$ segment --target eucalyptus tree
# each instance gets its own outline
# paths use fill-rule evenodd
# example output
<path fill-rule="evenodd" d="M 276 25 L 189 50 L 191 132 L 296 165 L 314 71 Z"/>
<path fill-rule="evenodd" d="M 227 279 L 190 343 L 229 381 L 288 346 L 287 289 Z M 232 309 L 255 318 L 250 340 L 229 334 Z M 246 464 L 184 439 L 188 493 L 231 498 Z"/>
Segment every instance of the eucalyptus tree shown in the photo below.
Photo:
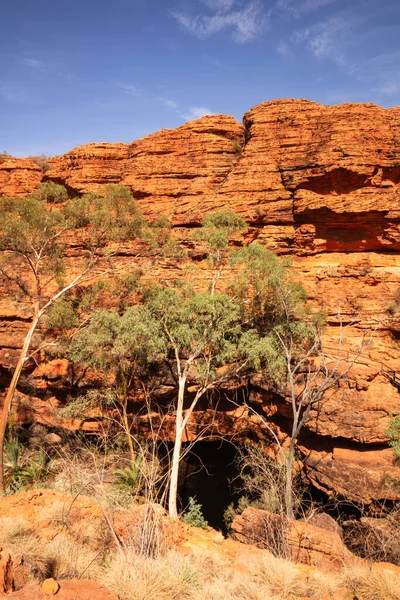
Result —
<path fill-rule="evenodd" d="M 259 369 L 263 374 L 266 382 L 278 393 L 289 401 L 291 412 L 291 423 L 289 447 L 284 449 L 267 420 L 253 411 L 271 434 L 278 447 L 285 472 L 284 503 L 287 517 L 294 518 L 294 496 L 293 492 L 294 462 L 300 433 L 309 420 L 311 411 L 320 407 L 327 396 L 337 391 L 339 382 L 344 379 L 372 340 L 373 331 L 366 334 L 356 348 L 345 350 L 344 346 L 346 331 L 355 323 L 343 324 L 340 308 L 337 313 L 338 325 L 338 335 L 335 351 L 329 355 L 323 347 L 323 337 L 325 318 L 323 312 L 312 307 L 303 286 L 294 275 L 290 261 L 280 259 L 266 248 L 256 244 L 252 244 L 236 253 L 235 260 L 244 265 L 235 284 L 236 296 L 242 299 L 242 308 L 248 316 L 260 337 L 257 347 Z"/>
<path fill-rule="evenodd" d="M 28 197 L 22 199 L 0 197 L 0 277 L 8 295 L 14 295 L 31 305 L 30 323 L 6 394 L 0 419 L 0 493 L 4 491 L 3 460 L 3 444 L 11 404 L 24 366 L 28 360 L 33 336 L 39 324 L 55 304 L 65 297 L 79 284 L 86 282 L 99 262 L 113 253 L 113 244 L 137 237 L 143 226 L 143 219 L 137 209 L 130 191 L 124 186 L 106 186 L 104 196 L 89 194 L 70 200 L 64 187 L 51 182 L 42 184 Z M 82 257 L 81 264 L 70 264 L 65 251 L 72 238 L 80 249 Z"/>
<path fill-rule="evenodd" d="M 150 313 L 146 306 L 138 305 L 127 308 L 121 315 L 117 311 L 99 310 L 95 311 L 89 325 L 78 333 L 69 350 L 69 358 L 87 366 L 103 377 L 105 384 L 101 390 L 93 390 L 86 395 L 69 404 L 62 413 L 74 416 L 79 412 L 83 413 L 93 406 L 105 405 L 106 408 L 117 408 L 120 415 L 120 424 L 125 435 L 129 449 L 131 464 L 135 463 L 138 449 L 134 445 L 131 433 L 132 425 L 129 420 L 128 409 L 129 400 L 133 391 L 139 392 L 151 364 L 162 361 L 166 355 L 166 346 L 161 325 Z"/>
<path fill-rule="evenodd" d="M 210 274 L 210 283 L 197 289 L 191 282 L 178 282 L 175 287 L 154 288 L 145 298 L 146 304 L 153 317 L 161 324 L 168 353 L 175 365 L 178 389 L 174 407 L 175 421 L 175 433 L 169 480 L 168 510 L 172 518 L 178 518 L 178 507 L 177 503 L 179 466 L 182 456 L 182 444 L 185 430 L 199 401 L 212 388 L 216 388 L 225 381 L 243 372 L 249 363 L 249 355 L 252 339 L 249 326 L 241 322 L 241 312 L 239 307 L 225 285 L 225 291 L 218 291 L 218 286 L 229 257 L 229 239 L 231 234 L 244 228 L 246 223 L 232 211 L 219 210 L 207 215 L 203 221 L 202 226 L 195 234 L 194 239 L 200 242 L 205 250 L 205 257 Z M 195 373 L 196 390 L 193 396 L 188 397 L 188 381 L 190 370 Z"/>

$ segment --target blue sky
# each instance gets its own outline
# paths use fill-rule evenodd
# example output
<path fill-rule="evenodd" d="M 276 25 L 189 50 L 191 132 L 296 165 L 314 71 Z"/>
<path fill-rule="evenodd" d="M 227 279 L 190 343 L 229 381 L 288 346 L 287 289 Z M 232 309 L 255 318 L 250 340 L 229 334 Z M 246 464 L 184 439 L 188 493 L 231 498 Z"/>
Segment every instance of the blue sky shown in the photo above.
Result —
<path fill-rule="evenodd" d="M 386 106 L 400 105 L 400 0 L 2 0 L 0 31 L 0 149 L 17 156 L 63 153 L 77 145 L 92 141 L 129 142 L 161 128 L 172 128 L 207 113 L 233 114 L 240 121 L 244 112 L 260 102 L 283 97 L 301 97 L 328 104 L 347 102 L 372 102 Z"/>

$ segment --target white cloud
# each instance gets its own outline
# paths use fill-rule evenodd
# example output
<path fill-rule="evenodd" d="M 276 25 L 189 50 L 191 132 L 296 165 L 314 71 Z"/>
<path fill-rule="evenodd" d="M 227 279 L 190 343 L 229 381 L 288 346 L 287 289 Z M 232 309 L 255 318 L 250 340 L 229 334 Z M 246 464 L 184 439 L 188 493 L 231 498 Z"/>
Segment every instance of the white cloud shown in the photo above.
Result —
<path fill-rule="evenodd" d="M 235 0 L 202 0 L 200 1 L 211 9 L 218 12 L 225 12 L 230 11 L 234 4 L 235 4 Z"/>
<path fill-rule="evenodd" d="M 385 14 L 385 23 L 376 23 L 377 0 L 365 1 L 363 13 L 349 6 L 330 17 L 311 26 L 295 31 L 289 41 L 293 44 L 302 44 L 312 52 L 317 58 L 332 61 L 345 73 L 359 83 L 370 85 L 369 92 L 379 96 L 390 96 L 400 93 L 400 51 L 397 46 L 393 46 L 395 27 L 392 22 L 397 13 L 397 5 L 388 1 L 388 5 L 384 4 Z M 391 42 L 391 51 L 376 53 L 376 49 L 382 47 L 386 35 Z M 322 2 L 326 0 L 303 0 L 307 2 Z"/>
<path fill-rule="evenodd" d="M 186 120 L 191 120 L 198 119 L 205 116 L 209 116 L 214 114 L 209 108 L 203 107 L 198 107 L 194 106 L 188 108 L 186 113 L 185 114 L 181 113 L 182 118 Z"/>
<path fill-rule="evenodd" d="M 340 37 L 349 32 L 349 23 L 341 17 L 332 17 L 327 20 L 316 24 L 310 27 L 295 32 L 291 39 L 296 43 L 305 43 L 314 54 L 315 56 L 320 57 L 330 56 L 335 59 L 341 61 L 344 55 L 338 50 Z"/>
<path fill-rule="evenodd" d="M 372 90 L 384 95 L 389 95 L 398 94 L 400 91 L 400 81 L 396 81 L 398 82 L 390 82 L 384 83 L 378 87 L 372 88 Z"/>
<path fill-rule="evenodd" d="M 172 13 L 183 28 L 193 35 L 199 38 L 206 38 L 219 33 L 227 29 L 233 30 L 232 38 L 239 43 L 247 42 L 253 39 L 262 32 L 266 24 L 266 16 L 264 13 L 262 3 L 258 0 L 253 0 L 244 4 L 242 0 L 241 7 L 237 10 L 227 10 L 228 5 L 232 9 L 235 3 L 222 0 L 211 0 L 206 3 L 209 6 L 213 5 L 214 15 L 209 15 L 201 14 L 196 16 L 192 16 L 186 13 L 178 12 Z"/>
<path fill-rule="evenodd" d="M 185 121 L 189 121 L 193 120 L 198 119 L 207 115 L 211 115 L 215 114 L 209 108 L 205 107 L 193 106 L 186 109 L 181 109 L 180 105 L 176 102 L 170 99 L 161 97 L 159 99 L 163 104 L 169 108 L 173 109 L 180 118 Z"/>
<path fill-rule="evenodd" d="M 276 49 L 277 51 L 282 57 L 287 58 L 291 58 L 294 56 L 292 50 L 291 50 L 289 45 L 287 42 L 282 40 L 277 44 Z"/>
<path fill-rule="evenodd" d="M 141 95 L 142 91 L 141 89 L 129 84 L 117 83 L 116 85 L 123 90 L 128 94 L 130 95 L 137 96 Z"/>
<path fill-rule="evenodd" d="M 160 96 L 159 100 L 168 107 L 173 109 L 178 110 L 179 106 L 176 102 L 170 99 L 161 97 Z"/>
<path fill-rule="evenodd" d="M 32 58 L 23 58 L 22 61 L 23 65 L 32 69 L 37 70 L 44 71 L 43 64 L 42 62 L 36 59 Z"/>
<path fill-rule="evenodd" d="M 301 0 L 303 1 L 295 0 L 277 0 L 276 5 L 275 3 L 274 11 L 288 13 L 296 18 L 300 18 L 304 13 L 312 12 L 324 7 L 333 4 L 339 0 Z"/>

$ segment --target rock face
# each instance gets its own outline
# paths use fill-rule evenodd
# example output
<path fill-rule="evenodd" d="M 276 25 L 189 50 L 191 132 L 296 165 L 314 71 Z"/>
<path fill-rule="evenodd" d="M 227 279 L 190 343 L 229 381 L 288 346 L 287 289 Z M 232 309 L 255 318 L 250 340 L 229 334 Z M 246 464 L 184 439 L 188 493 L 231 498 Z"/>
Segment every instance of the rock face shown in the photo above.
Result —
<path fill-rule="evenodd" d="M 244 217 L 249 225 L 244 242 L 257 240 L 280 254 L 289 254 L 314 303 L 324 305 L 328 323 L 325 340 L 325 352 L 336 355 L 338 334 L 338 306 L 345 325 L 350 324 L 346 332 L 346 348 L 357 348 L 365 335 L 373 330 L 373 340 L 336 392 L 312 413 L 300 443 L 308 478 L 315 486 L 329 493 L 336 492 L 352 500 L 366 502 L 399 497 L 390 481 L 400 478 L 400 470 L 387 446 L 386 432 L 391 415 L 400 414 L 400 395 L 391 375 L 400 371 L 399 337 L 400 325 L 386 313 L 400 284 L 400 108 L 385 109 L 371 104 L 347 104 L 329 107 L 304 100 L 278 100 L 258 105 L 244 115 L 243 126 L 227 115 L 205 117 L 172 130 L 164 130 L 129 144 L 88 144 L 49 160 L 45 172 L 33 160 L 2 157 L 0 164 L 0 193 L 20 197 L 33 190 L 43 178 L 64 184 L 72 195 L 101 190 L 102 185 L 109 182 L 129 185 L 143 213 L 151 220 L 163 215 L 172 221 L 174 238 L 188 249 L 192 229 L 208 210 L 228 206 Z M 29 306 L 3 298 L 0 291 L 0 383 L 6 384 L 27 327 Z M 54 410 L 61 404 L 71 379 L 67 363 L 40 364 L 33 377 L 38 394 L 34 394 L 35 413 L 44 415 L 42 420 L 55 424 Z M 289 410 L 284 398 L 278 401 L 256 380 L 251 387 L 251 398 L 279 428 L 283 440 L 289 430 Z M 150 278 L 170 280 L 182 273 L 179 259 L 136 259 Z M 125 248 L 118 258 L 121 269 L 132 260 L 133 251 Z M 22 421 L 27 422 L 33 417 L 21 399 Z M 227 430 L 236 416 L 225 413 Z M 93 428 L 93 418 L 83 426 Z"/>
<path fill-rule="evenodd" d="M 24 196 L 34 190 L 41 182 L 43 174 L 42 169 L 33 161 L 29 159 L 19 159 L 3 155 L 0 155 L 0 184 L 1 194 L 13 197 L 19 197 Z"/>
<path fill-rule="evenodd" d="M 232 529 L 239 541 L 250 544 L 255 544 L 257 547 L 277 551 L 279 545 L 282 551 L 286 550 L 287 555 L 296 562 L 326 568 L 340 567 L 355 562 L 355 558 L 346 548 L 339 533 L 318 526 L 307 522 L 290 520 L 286 523 L 282 516 L 272 514 L 267 511 L 254 508 L 246 508 L 243 513 L 235 517 L 232 524 Z"/>

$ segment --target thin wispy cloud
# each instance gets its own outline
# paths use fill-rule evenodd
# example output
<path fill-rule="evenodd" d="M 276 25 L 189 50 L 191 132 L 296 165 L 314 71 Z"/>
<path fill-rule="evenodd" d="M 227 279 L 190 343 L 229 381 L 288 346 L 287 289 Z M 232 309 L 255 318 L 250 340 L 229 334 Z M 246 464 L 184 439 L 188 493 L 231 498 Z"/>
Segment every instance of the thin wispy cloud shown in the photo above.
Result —
<path fill-rule="evenodd" d="M 191 34 L 201 39 L 210 37 L 226 30 L 231 30 L 234 41 L 241 43 L 248 42 L 254 39 L 265 29 L 267 22 L 267 16 L 260 0 L 253 0 L 249 1 L 241 0 L 232 1 L 228 0 L 201 0 L 211 10 L 213 14 L 207 14 L 201 13 L 194 16 L 188 13 L 180 12 L 173 12 L 172 15 L 177 20 L 181 27 Z"/>
<path fill-rule="evenodd" d="M 209 116 L 214 114 L 209 108 L 205 107 L 198 107 L 194 106 L 188 108 L 186 113 L 182 114 L 182 117 L 186 120 L 191 120 L 198 119 L 205 116 Z"/>
<path fill-rule="evenodd" d="M 10 85 L 2 85 L 0 88 L 0 97 L 7 102 L 12 103 L 22 103 L 29 99 L 29 94 L 24 88 L 16 86 Z"/>
<path fill-rule="evenodd" d="M 281 12 L 286 13 L 296 18 L 300 18 L 304 14 L 315 11 L 333 4 L 338 2 L 340 0 L 278 0 L 273 8 L 274 12 Z"/>
<path fill-rule="evenodd" d="M 161 97 L 158 99 L 166 106 L 173 109 L 178 110 L 179 106 L 176 102 L 170 99 Z"/>
<path fill-rule="evenodd" d="M 185 121 L 189 121 L 201 118 L 201 117 L 216 114 L 207 107 L 193 106 L 186 109 L 181 109 L 180 105 L 175 101 L 168 98 L 160 97 L 159 99 L 163 104 L 169 108 L 173 109 L 180 118 Z"/>
<path fill-rule="evenodd" d="M 119 83 L 115 84 L 126 93 L 130 95 L 136 96 L 140 96 L 142 94 L 142 90 L 139 88 L 130 84 Z"/>
<path fill-rule="evenodd" d="M 22 59 L 22 64 L 27 67 L 31 69 L 41 71 L 45 71 L 42 61 L 33 58 L 27 57 Z"/>
<path fill-rule="evenodd" d="M 235 4 L 235 0 L 200 0 L 203 4 L 207 6 L 211 9 L 218 12 L 225 12 L 230 11 L 234 4 Z"/>
<path fill-rule="evenodd" d="M 291 39 L 294 43 L 304 43 L 312 51 L 315 56 L 320 57 L 330 56 L 332 58 L 337 59 L 342 56 L 342 52 L 338 49 L 340 46 L 340 38 L 349 33 L 350 29 L 349 22 L 342 18 L 334 16 L 322 22 L 298 31 L 294 33 Z"/>
<path fill-rule="evenodd" d="M 370 91 L 383 96 L 398 94 L 400 90 L 400 52 L 397 47 L 390 51 L 373 54 L 382 46 L 372 43 L 373 40 L 381 40 L 383 36 L 390 35 L 391 19 L 395 20 L 398 10 L 395 3 L 389 2 L 385 7 L 385 24 L 377 23 L 376 18 L 377 0 L 370 0 L 363 4 L 363 12 L 359 11 L 360 6 L 337 10 L 323 19 L 312 25 L 295 30 L 287 40 L 283 40 L 276 49 L 282 56 L 288 50 L 300 45 L 313 54 L 317 59 L 330 61 L 336 64 L 339 69 L 360 83 L 370 85 Z M 304 4 L 321 5 L 329 0 L 304 0 Z M 278 0 L 285 3 L 293 0 Z"/>
<path fill-rule="evenodd" d="M 295 55 L 294 54 L 289 45 L 287 42 L 282 40 L 276 46 L 276 50 L 282 57 L 287 58 L 291 58 Z"/>

